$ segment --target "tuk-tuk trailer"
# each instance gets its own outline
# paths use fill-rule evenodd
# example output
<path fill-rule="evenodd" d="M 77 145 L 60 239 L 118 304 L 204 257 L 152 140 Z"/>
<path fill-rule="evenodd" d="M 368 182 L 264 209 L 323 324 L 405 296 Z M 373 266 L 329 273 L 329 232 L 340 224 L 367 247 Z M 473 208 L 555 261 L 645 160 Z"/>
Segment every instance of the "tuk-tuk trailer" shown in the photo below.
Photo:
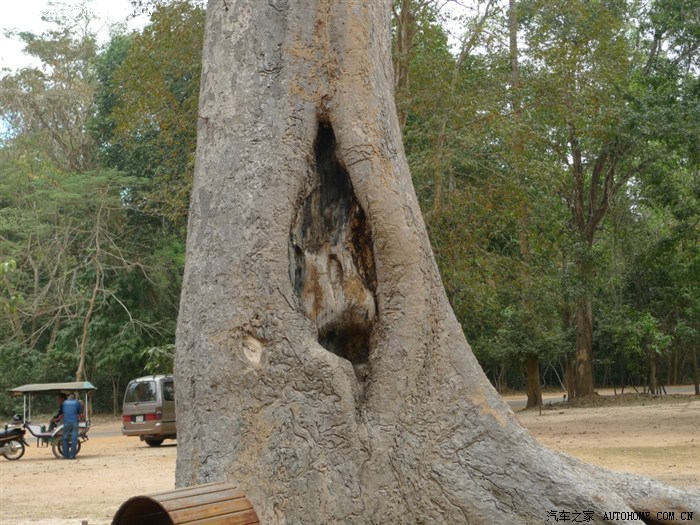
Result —
<path fill-rule="evenodd" d="M 37 396 L 44 396 L 48 395 L 57 396 L 63 394 L 67 395 L 73 393 L 83 403 L 79 425 L 77 452 L 81 450 L 81 443 L 88 440 L 88 433 L 90 426 L 90 406 L 91 394 L 96 388 L 90 382 L 82 381 L 80 382 L 48 383 L 29 384 L 9 389 L 10 394 L 14 396 L 23 395 L 23 415 L 20 425 L 36 438 L 37 447 L 51 447 L 53 453 L 56 458 L 63 458 L 62 441 L 62 435 L 63 423 L 59 424 L 55 429 L 48 431 L 45 425 L 32 423 L 32 400 Z"/>

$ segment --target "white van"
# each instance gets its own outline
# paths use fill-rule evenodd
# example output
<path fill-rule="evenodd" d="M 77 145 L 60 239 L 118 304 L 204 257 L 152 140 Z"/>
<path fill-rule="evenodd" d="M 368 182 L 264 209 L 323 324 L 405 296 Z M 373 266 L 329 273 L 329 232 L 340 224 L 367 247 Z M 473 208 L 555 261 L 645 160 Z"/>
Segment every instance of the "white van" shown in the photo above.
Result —
<path fill-rule="evenodd" d="M 131 380 L 127 386 L 124 398 L 122 411 L 123 417 L 122 433 L 126 436 L 138 436 L 150 446 L 155 447 L 160 446 L 165 439 L 176 439 L 175 398 L 173 375 L 152 375 Z"/>

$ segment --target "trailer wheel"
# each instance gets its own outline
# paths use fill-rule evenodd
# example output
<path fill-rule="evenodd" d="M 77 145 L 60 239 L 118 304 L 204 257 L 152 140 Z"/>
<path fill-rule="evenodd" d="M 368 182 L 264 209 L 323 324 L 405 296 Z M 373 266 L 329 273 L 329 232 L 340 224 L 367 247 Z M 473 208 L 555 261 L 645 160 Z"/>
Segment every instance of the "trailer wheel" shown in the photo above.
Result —
<path fill-rule="evenodd" d="M 58 439 L 54 438 L 52 445 L 52 451 L 54 455 L 58 460 L 64 458 L 63 451 L 62 439 Z M 81 448 L 81 444 L 80 439 L 77 444 L 76 452 L 76 456 L 80 452 Z"/>

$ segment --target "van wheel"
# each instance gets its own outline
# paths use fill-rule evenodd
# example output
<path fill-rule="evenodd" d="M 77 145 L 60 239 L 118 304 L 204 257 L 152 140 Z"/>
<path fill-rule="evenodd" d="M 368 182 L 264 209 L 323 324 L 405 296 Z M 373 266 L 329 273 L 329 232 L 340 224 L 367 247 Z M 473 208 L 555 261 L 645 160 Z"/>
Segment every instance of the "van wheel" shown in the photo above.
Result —
<path fill-rule="evenodd" d="M 163 440 L 161 439 L 145 439 L 145 441 L 149 446 L 154 447 L 159 447 L 163 442 Z"/>

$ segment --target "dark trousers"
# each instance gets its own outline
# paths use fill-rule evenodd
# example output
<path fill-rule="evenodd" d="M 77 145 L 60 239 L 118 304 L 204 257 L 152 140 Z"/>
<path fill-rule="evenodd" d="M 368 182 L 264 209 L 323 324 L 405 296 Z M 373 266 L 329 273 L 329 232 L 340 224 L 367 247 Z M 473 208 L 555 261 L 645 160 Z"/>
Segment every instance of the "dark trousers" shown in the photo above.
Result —
<path fill-rule="evenodd" d="M 65 458 L 72 459 L 76 457 L 77 451 L 79 424 L 78 422 L 65 422 L 62 431 L 62 442 L 63 454 Z M 70 440 L 70 450 L 69 447 L 69 438 Z"/>

